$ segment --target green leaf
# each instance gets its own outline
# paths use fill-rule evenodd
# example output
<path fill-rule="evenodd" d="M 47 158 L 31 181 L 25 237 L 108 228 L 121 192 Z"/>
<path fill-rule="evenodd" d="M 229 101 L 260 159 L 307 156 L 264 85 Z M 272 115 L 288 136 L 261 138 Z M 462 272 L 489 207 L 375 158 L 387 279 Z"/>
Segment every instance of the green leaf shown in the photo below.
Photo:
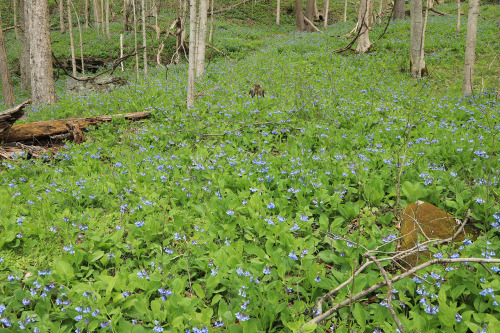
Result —
<path fill-rule="evenodd" d="M 99 260 L 100 258 L 104 256 L 104 252 L 100 250 L 99 250 L 95 252 L 91 255 L 90 262 L 95 262 Z"/>
<path fill-rule="evenodd" d="M 61 259 L 57 259 L 53 266 L 56 274 L 62 279 L 66 282 L 68 282 L 73 276 L 74 278 L 74 272 L 73 268 L 71 264 Z"/>
<path fill-rule="evenodd" d="M 211 304 L 212 306 L 218 303 L 219 301 L 222 297 L 220 294 L 215 295 L 212 299 Z"/>
<path fill-rule="evenodd" d="M 199 284 L 195 284 L 192 286 L 194 291 L 195 291 L 196 295 L 202 299 L 205 298 L 205 293 L 202 288 Z"/>
<path fill-rule="evenodd" d="M 428 190 L 420 183 L 412 183 L 407 181 L 402 184 L 401 189 L 401 190 L 405 196 L 410 202 L 414 202 L 418 200 L 424 199 L 428 194 Z"/>
<path fill-rule="evenodd" d="M 264 261 L 265 261 L 269 258 L 268 257 L 263 249 L 254 244 L 250 243 L 243 245 L 246 253 L 255 255 L 260 259 Z"/>
<path fill-rule="evenodd" d="M 364 307 L 360 304 L 359 303 L 355 303 L 354 308 L 353 315 L 359 325 L 363 328 L 365 327 L 366 323 L 366 312 Z"/>
<path fill-rule="evenodd" d="M 302 328 L 302 331 L 306 333 L 314 332 L 316 330 L 317 326 L 317 324 L 315 323 L 311 324 L 304 325 Z"/>
<path fill-rule="evenodd" d="M 259 327 L 257 319 L 253 318 L 247 321 L 243 322 L 242 325 L 243 329 L 243 333 L 254 333 L 259 331 Z"/>

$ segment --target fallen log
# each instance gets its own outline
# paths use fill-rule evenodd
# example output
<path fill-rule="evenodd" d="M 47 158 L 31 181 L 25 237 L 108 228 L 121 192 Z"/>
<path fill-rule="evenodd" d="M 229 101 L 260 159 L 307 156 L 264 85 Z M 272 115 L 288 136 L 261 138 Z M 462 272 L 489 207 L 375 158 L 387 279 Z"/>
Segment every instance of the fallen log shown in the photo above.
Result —
<path fill-rule="evenodd" d="M 5 143 L 12 142 L 28 141 L 36 142 L 41 140 L 52 139 L 65 134 L 77 135 L 80 142 L 82 140 L 80 131 L 84 130 L 91 126 L 96 126 L 101 123 L 109 122 L 115 119 L 122 117 L 127 120 L 134 121 L 149 118 L 150 112 L 148 111 L 134 113 L 122 114 L 83 118 L 76 118 L 56 120 L 45 121 L 15 125 L 2 133 L 0 133 L 0 141 Z"/>
<path fill-rule="evenodd" d="M 24 108 L 31 103 L 31 99 L 30 99 L 10 109 L 0 112 L 0 136 L 4 132 L 10 128 L 11 128 L 15 121 L 16 121 L 24 115 Z"/>

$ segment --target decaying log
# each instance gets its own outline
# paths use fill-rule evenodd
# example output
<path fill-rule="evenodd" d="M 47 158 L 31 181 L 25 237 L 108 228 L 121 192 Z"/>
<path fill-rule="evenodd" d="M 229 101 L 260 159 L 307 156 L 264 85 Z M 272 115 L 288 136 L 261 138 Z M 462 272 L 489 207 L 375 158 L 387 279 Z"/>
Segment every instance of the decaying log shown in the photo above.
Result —
<path fill-rule="evenodd" d="M 23 116 L 24 114 L 24 108 L 31 103 L 31 99 L 30 99 L 10 109 L 0 112 L 0 135 L 1 137 L 2 133 L 12 127 L 13 123 Z"/>
<path fill-rule="evenodd" d="M 80 140 L 83 140 L 82 131 L 91 126 L 96 126 L 101 123 L 109 122 L 113 119 L 122 117 L 131 121 L 139 120 L 148 118 L 150 113 L 149 111 L 147 111 L 134 113 L 122 114 L 83 118 L 76 118 L 56 120 L 46 121 L 16 125 L 0 134 L 0 142 L 15 142 L 33 140 L 31 141 L 36 141 L 53 138 L 56 136 L 70 133 L 73 137 L 80 136 Z M 68 125 L 71 129 L 71 133 L 68 127 Z"/>

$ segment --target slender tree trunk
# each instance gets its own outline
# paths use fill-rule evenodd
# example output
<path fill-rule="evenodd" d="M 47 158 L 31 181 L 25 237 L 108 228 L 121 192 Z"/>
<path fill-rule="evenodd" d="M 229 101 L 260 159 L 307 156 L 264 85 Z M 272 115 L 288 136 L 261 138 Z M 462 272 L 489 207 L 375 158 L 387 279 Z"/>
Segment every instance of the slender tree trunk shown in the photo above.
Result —
<path fill-rule="evenodd" d="M 456 34 L 457 36 L 460 32 L 460 28 L 461 14 L 461 0 L 457 0 L 457 19 Z"/>
<path fill-rule="evenodd" d="M 71 9 L 71 0 L 67 0 L 68 20 L 70 39 L 71 54 L 72 64 L 73 76 L 75 77 L 77 76 L 76 61 L 76 56 L 74 39 L 73 32 L 72 16 Z M 62 2 L 62 0 L 59 1 Z"/>
<path fill-rule="evenodd" d="M 124 0 L 123 11 L 124 18 L 123 31 L 128 31 L 128 21 L 130 13 L 130 0 Z"/>
<path fill-rule="evenodd" d="M 3 98 L 4 104 L 8 107 L 13 106 L 15 101 L 13 91 L 10 75 L 7 59 L 4 37 L 2 28 L 2 24 L 1 11 L 0 12 L 0 73 L 1 81 L 3 92 Z"/>
<path fill-rule="evenodd" d="M 148 75 L 147 51 L 146 29 L 145 23 L 146 17 L 145 0 L 141 0 L 142 21 L 142 32 L 143 46 L 144 70 L 144 75 Z"/>
<path fill-rule="evenodd" d="M 196 69 L 196 58 L 197 24 L 197 0 L 190 0 L 190 25 L 189 48 L 189 61 L 188 76 L 187 99 L 187 104 L 188 108 L 194 105 L 194 97 Z"/>
<path fill-rule="evenodd" d="M 277 0 L 277 7 L 276 22 L 277 25 L 280 25 L 280 0 Z"/>
<path fill-rule="evenodd" d="M 314 0 L 307 0 L 306 5 L 305 17 L 311 22 L 314 22 Z M 306 31 L 310 32 L 314 31 L 313 27 L 309 24 L 306 24 L 305 29 L 306 27 Z"/>
<path fill-rule="evenodd" d="M 373 0 L 361 0 L 358 15 L 358 29 L 360 29 L 356 51 L 358 53 L 364 53 L 368 51 L 371 47 L 371 43 L 369 39 L 369 29 L 372 23 Z"/>
<path fill-rule="evenodd" d="M 155 19 L 155 25 L 158 27 L 158 8 L 155 0 L 153 0 L 154 15 Z M 156 40 L 158 40 L 160 36 L 160 32 L 158 28 L 157 30 L 156 31 Z"/>
<path fill-rule="evenodd" d="M 207 25 L 208 0 L 200 0 L 199 13 L 199 18 L 198 31 L 197 38 L 198 36 L 197 45 L 197 54 L 196 75 L 197 78 L 201 77 L 204 72 L 205 58 L 206 45 Z"/>
<path fill-rule="evenodd" d="M 71 3 L 74 12 L 77 20 L 79 32 L 80 47 L 81 65 L 81 72 L 83 77 L 85 77 L 84 61 L 83 50 L 83 43 L 82 30 L 81 23 L 79 18 L 78 13 L 73 3 Z"/>
<path fill-rule="evenodd" d="M 99 19 L 100 15 L 99 4 L 98 0 L 93 0 L 93 5 L 94 19 L 94 23 L 96 27 L 99 27 Z M 99 32 L 99 29 L 96 30 Z"/>
<path fill-rule="evenodd" d="M 105 17 L 105 6 L 104 2 L 107 0 L 100 0 L 101 12 L 100 10 L 101 16 L 101 21 L 100 19 L 102 30 L 103 35 L 105 35 L 105 21 L 104 23 Z"/>
<path fill-rule="evenodd" d="M 477 34 L 477 27 L 479 12 L 479 0 L 469 0 L 469 10 L 467 22 L 467 31 L 466 40 L 465 57 L 464 76 L 462 88 L 462 93 L 465 95 L 471 95 L 473 91 L 473 79 L 474 73 L 475 53 Z"/>
<path fill-rule="evenodd" d="M 139 61 L 138 48 L 137 29 L 137 23 L 136 8 L 135 1 L 137 0 L 132 0 L 133 12 L 133 16 L 134 24 L 133 22 L 134 32 L 134 36 L 135 50 L 136 56 L 135 54 L 136 62 L 136 71 L 137 79 L 139 79 Z"/>
<path fill-rule="evenodd" d="M 111 0 L 106 0 L 106 9 L 105 18 L 106 32 L 106 36 L 109 42 L 111 40 L 110 33 L 110 26 L 109 22 L 110 16 L 110 5 L 109 1 Z"/>
<path fill-rule="evenodd" d="M 329 7 L 329 0 L 325 0 L 324 9 L 324 28 L 326 29 L 328 25 L 328 21 Z"/>
<path fill-rule="evenodd" d="M 414 78 L 420 78 L 422 74 L 427 72 L 425 61 L 423 57 L 423 49 L 424 41 L 422 40 L 423 34 L 423 27 L 422 8 L 422 4 L 421 0 L 410 0 L 410 52 L 411 73 Z"/>
<path fill-rule="evenodd" d="M 213 34 L 213 30 L 214 10 L 214 0 L 211 0 L 211 13 L 210 26 L 209 43 L 212 43 Z M 279 0 L 278 0 L 278 4 L 279 2 Z M 279 22 L 278 23 L 279 25 Z"/>
<path fill-rule="evenodd" d="M 30 35 L 29 30 L 30 26 L 29 22 L 31 2 L 23 0 L 20 0 L 20 9 L 19 7 L 20 15 L 20 21 L 22 36 L 21 34 L 22 41 L 20 61 L 21 83 L 21 88 L 26 90 L 31 87 L 31 78 L 30 55 Z"/>
<path fill-rule="evenodd" d="M 302 4 L 302 0 L 295 0 L 295 8 L 296 26 L 298 31 L 304 31 L 305 29 L 304 18 Z"/>
<path fill-rule="evenodd" d="M 347 14 L 347 12 L 348 0 L 345 0 L 344 9 L 343 22 L 346 22 Z"/>
<path fill-rule="evenodd" d="M 84 18 L 85 22 L 84 27 L 87 28 L 89 27 L 89 0 L 85 0 L 85 5 Z"/>
<path fill-rule="evenodd" d="M 124 54 L 123 56 L 123 34 L 120 34 L 120 58 L 123 58 Z M 121 62 L 121 67 L 123 73 L 124 70 L 124 66 L 123 62 Z"/>
<path fill-rule="evenodd" d="M 181 44 L 177 45 L 182 47 L 183 44 L 186 39 L 186 30 L 187 10 L 187 6 L 188 0 L 179 0 L 182 1 L 182 11 L 181 26 L 180 43 Z"/>
<path fill-rule="evenodd" d="M 378 23 L 380 24 L 382 21 L 381 14 L 382 16 L 383 6 L 383 0 L 380 0 L 379 4 L 378 17 Z"/>
<path fill-rule="evenodd" d="M 59 10 L 60 26 L 60 30 L 61 34 L 64 34 L 66 30 L 66 27 L 64 21 L 64 2 L 63 0 L 59 0 Z"/>
<path fill-rule="evenodd" d="M 14 30 L 16 39 L 19 39 L 19 34 L 17 17 L 18 1 L 19 0 L 12 0 L 13 2 L 13 12 L 14 26 Z"/>
<path fill-rule="evenodd" d="M 406 18 L 405 9 L 405 0 L 395 0 L 394 7 L 393 19 L 395 20 L 404 19 Z"/>
<path fill-rule="evenodd" d="M 39 105 L 45 103 L 52 104 L 56 102 L 55 90 L 53 76 L 51 52 L 50 29 L 49 19 L 48 0 L 31 0 L 30 16 L 28 20 L 30 23 L 30 43 L 31 81 L 32 101 L 33 105 Z"/>

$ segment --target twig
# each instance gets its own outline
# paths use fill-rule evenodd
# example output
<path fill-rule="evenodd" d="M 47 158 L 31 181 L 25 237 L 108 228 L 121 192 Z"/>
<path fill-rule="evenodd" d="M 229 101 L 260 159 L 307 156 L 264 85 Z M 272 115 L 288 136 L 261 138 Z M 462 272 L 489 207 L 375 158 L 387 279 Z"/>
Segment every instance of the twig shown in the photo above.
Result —
<path fill-rule="evenodd" d="M 442 258 L 440 259 L 434 259 L 424 263 L 409 270 L 404 273 L 400 274 L 389 280 L 392 284 L 393 283 L 397 282 L 419 271 L 420 270 L 436 264 L 453 263 L 473 262 L 480 263 L 500 264 L 500 259 L 471 258 Z M 384 286 L 387 285 L 387 281 L 382 281 L 357 294 L 350 298 L 336 305 L 329 310 L 323 314 L 317 316 L 308 322 L 303 325 L 318 323 L 323 320 L 335 313 L 342 308 L 349 305 L 353 302 L 357 301 L 370 294 L 374 292 Z"/>
<path fill-rule="evenodd" d="M 311 26 L 314 30 L 318 32 L 323 33 L 323 31 L 319 30 L 308 18 L 304 16 L 304 18 L 303 16 L 305 22 Z"/>

